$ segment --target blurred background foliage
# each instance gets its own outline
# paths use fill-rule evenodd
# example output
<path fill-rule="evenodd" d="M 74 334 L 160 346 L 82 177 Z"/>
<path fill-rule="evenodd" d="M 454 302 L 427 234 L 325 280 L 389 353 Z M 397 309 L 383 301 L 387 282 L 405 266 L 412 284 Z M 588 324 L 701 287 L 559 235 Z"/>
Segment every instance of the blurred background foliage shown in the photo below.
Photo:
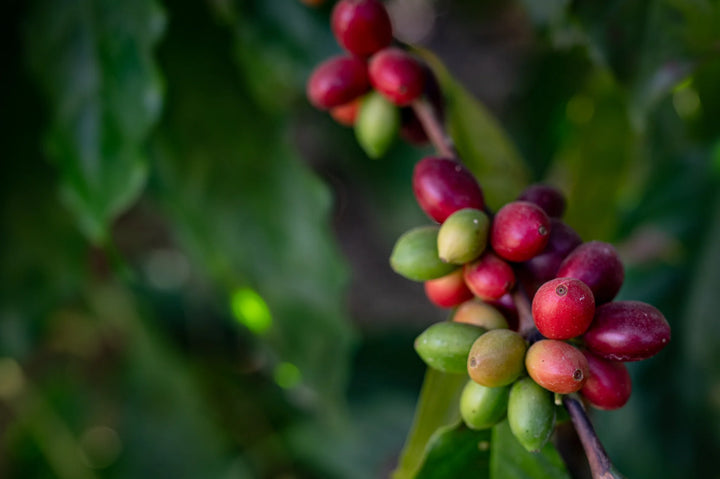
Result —
<path fill-rule="evenodd" d="M 2 18 L 0 116 L 3 151 L 0 250 L 0 477 L 81 479 L 108 478 L 384 477 L 392 469 L 410 424 L 424 369 L 412 348 L 412 340 L 425 326 L 446 316 L 425 299 L 421 286 L 395 276 L 386 264 L 394 239 L 408 228 L 428 222 L 414 202 L 409 181 L 413 164 L 429 151 L 398 143 L 382 161 L 368 160 L 349 131 L 307 105 L 303 85 L 314 64 L 339 51 L 328 28 L 331 1 L 312 8 L 298 0 L 8 0 Z M 620 411 L 593 414 L 599 434 L 619 469 L 629 477 L 720 478 L 714 455 L 720 450 L 720 58 L 720 2 L 714 0 L 546 1 L 390 0 L 388 4 L 398 38 L 431 51 L 443 64 L 450 125 L 460 150 L 497 207 L 530 181 L 551 181 L 569 195 L 567 221 L 585 238 L 617 243 L 628 270 L 621 298 L 647 301 L 661 308 L 674 328 L 671 346 L 651 361 L 630 365 L 635 390 L 629 404 Z"/>

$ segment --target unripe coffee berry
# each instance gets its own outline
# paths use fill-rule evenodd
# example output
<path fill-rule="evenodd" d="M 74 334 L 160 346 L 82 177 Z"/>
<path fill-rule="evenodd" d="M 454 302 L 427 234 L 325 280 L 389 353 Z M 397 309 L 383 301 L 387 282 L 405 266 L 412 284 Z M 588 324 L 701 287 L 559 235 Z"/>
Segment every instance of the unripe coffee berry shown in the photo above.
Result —
<path fill-rule="evenodd" d="M 479 430 L 490 428 L 499 422 L 505 417 L 507 409 L 510 386 L 494 388 L 488 388 L 470 380 L 463 389 L 460 400 L 460 413 L 465 423 L 470 429 Z"/>
<path fill-rule="evenodd" d="M 505 205 L 498 211 L 493 219 L 490 235 L 490 242 L 494 251 L 501 257 L 509 261 L 518 262 L 527 261 L 542 251 L 548 243 L 550 232 L 550 220 L 544 211 L 535 204 L 522 201 L 515 201 Z"/>
<path fill-rule="evenodd" d="M 482 327 L 488 330 L 497 329 L 508 329 L 509 325 L 504 315 L 493 306 L 486 303 L 479 299 L 472 299 L 459 305 L 452 316 L 452 321 L 470 324 Z"/>
<path fill-rule="evenodd" d="M 592 241 L 580 245 L 568 255 L 559 268 L 557 273 L 558 277 L 569 277 L 581 279 L 592 291 L 597 305 L 611 301 L 619 291 L 624 279 L 624 268 L 616 250 L 611 244 L 598 241 Z"/>
<path fill-rule="evenodd" d="M 307 84 L 307 97 L 316 108 L 324 110 L 345 104 L 357 98 L 370 89 L 365 62 L 358 58 L 346 56 L 335 56 L 318 65 L 312 73 Z"/>
<path fill-rule="evenodd" d="M 518 200 L 530 202 L 535 204 L 541 208 L 550 218 L 561 218 L 566 208 L 566 201 L 564 195 L 557 189 L 551 186 L 542 184 L 534 184 L 527 187 L 519 196 Z"/>
<path fill-rule="evenodd" d="M 554 429 L 556 416 L 556 411 L 552 395 L 549 391 L 536 384 L 531 378 L 526 377 L 513 384 L 509 395 L 507 416 L 509 425 L 512 432 L 524 448 L 530 452 L 538 452 L 548 441 Z"/>
<path fill-rule="evenodd" d="M 536 326 L 542 335 L 550 339 L 569 339 L 582 335 L 588 328 L 593 320 L 595 312 L 595 305 L 592 292 L 582 281 L 572 278 L 557 278 L 543 284 L 536 293 L 532 302 L 532 313 Z"/>
<path fill-rule="evenodd" d="M 462 269 L 459 269 L 447 275 L 436 279 L 425 281 L 424 288 L 427 297 L 436 305 L 443 308 L 451 308 L 467 301 L 473 298 L 473 294 L 468 288 L 465 283 Z"/>
<path fill-rule="evenodd" d="M 547 339 L 535 342 L 528 350 L 525 359 L 525 365 L 528 373 L 535 382 L 547 390 L 560 394 L 567 394 L 575 392 L 581 389 L 589 376 L 588 362 L 582 352 L 570 344 L 563 341 Z"/>
<path fill-rule="evenodd" d="M 618 301 L 604 304 L 598 307 L 592 325 L 583 337 L 586 347 L 595 354 L 606 359 L 618 361 L 636 361 L 646 359 L 656 354 L 669 343 L 671 336 L 670 326 L 662 313 L 656 308 L 649 304 L 638 301 Z"/>
<path fill-rule="evenodd" d="M 447 321 L 432 325 L 417 337 L 414 345 L 417 353 L 429 367 L 445 372 L 458 374 L 465 373 L 467 369 L 467 360 L 469 352 L 476 339 L 484 333 L 485 329 L 472 325 Z"/>
<path fill-rule="evenodd" d="M 376 92 L 372 92 L 362 97 L 355 125 L 355 133 L 359 144 L 370 158 L 376 159 L 384 156 L 396 138 L 400 124 L 399 109 Z"/>
<path fill-rule="evenodd" d="M 415 281 L 426 281 L 448 275 L 458 267 L 448 264 L 439 259 L 437 251 L 437 238 L 439 227 L 435 226 L 413 228 L 402 235 L 397 241 L 393 249 L 390 259 L 391 266 L 394 271 L 408 279 Z"/>
<path fill-rule="evenodd" d="M 475 295 L 484 300 L 497 300 L 509 292 L 515 284 L 515 276 L 512 267 L 506 262 L 491 252 L 487 251 L 475 261 L 467 264 L 463 267 L 465 280 L 468 287 Z"/>
<path fill-rule="evenodd" d="M 448 158 L 432 157 L 426 157 L 415 165 L 412 182 L 413 191 L 418 203 L 425 213 L 437 222 L 442 223 L 453 213 L 464 208 L 472 208 L 480 210 L 484 208 L 484 199 L 482 191 L 477 181 L 470 171 L 456 161 Z"/>
<path fill-rule="evenodd" d="M 377 53 L 370 59 L 368 67 L 368 76 L 373 87 L 393 103 L 399 106 L 406 106 L 422 95 L 424 89 L 425 75 L 422 65 L 417 59 L 410 54 L 398 48 L 385 48 Z"/>
<path fill-rule="evenodd" d="M 611 410 L 620 408 L 626 404 L 630 397 L 632 390 L 631 378 L 625 364 L 621 362 L 607 360 L 599 357 L 587 351 L 583 351 L 589 365 L 589 377 L 580 392 L 588 401 L 591 405 L 599 409 Z"/>
<path fill-rule="evenodd" d="M 369 56 L 390 44 L 392 40 L 392 25 L 388 14 L 383 4 L 376 0 L 341 0 L 334 7 L 331 18 L 331 28 L 339 44 L 348 51 L 359 56 Z"/>
<path fill-rule="evenodd" d="M 476 209 L 467 208 L 457 211 L 448 217 L 441 226 L 438 236 L 438 252 L 441 259 L 446 262 L 461 265 L 477 258 L 485 249 L 490 225 L 490 221 L 485 213 Z"/>
<path fill-rule="evenodd" d="M 467 359 L 467 370 L 472 380 L 486 387 L 501 387 L 512 383 L 520 376 L 524 369 L 524 358 L 526 350 L 526 343 L 521 335 L 513 331 L 505 329 L 497 329 L 489 331 L 478 338 L 473 344 Z"/>

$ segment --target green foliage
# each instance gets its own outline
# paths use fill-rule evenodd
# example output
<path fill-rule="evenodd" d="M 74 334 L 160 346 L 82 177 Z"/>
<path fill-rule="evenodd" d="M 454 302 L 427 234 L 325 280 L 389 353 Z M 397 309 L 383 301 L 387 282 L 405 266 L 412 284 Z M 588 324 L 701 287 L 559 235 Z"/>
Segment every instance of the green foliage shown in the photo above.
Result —
<path fill-rule="evenodd" d="M 492 433 L 491 460 L 490 467 L 492 479 L 537 479 L 546 478 L 565 479 L 569 477 L 562 459 L 555 448 L 551 443 L 546 444 L 539 453 L 528 453 L 513 434 L 507 421 L 504 421 L 493 428 Z"/>

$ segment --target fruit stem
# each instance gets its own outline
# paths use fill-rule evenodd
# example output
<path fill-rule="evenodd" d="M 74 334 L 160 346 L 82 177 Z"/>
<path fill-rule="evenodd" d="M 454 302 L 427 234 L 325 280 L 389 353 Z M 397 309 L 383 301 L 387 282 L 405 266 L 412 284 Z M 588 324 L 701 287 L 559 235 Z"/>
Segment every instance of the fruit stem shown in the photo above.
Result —
<path fill-rule="evenodd" d="M 511 293 L 518 312 L 519 323 L 518 328 L 518 332 L 527 340 L 533 339 L 536 335 L 537 330 L 532 315 L 532 313 L 529 299 L 525 293 L 521 288 L 518 287 Z"/>
<path fill-rule="evenodd" d="M 569 395 L 563 396 L 563 402 L 568 412 L 582 444 L 589 463 L 593 479 L 621 479 L 622 477 L 614 468 L 604 448 L 596 434 L 595 430 L 579 400 Z"/>
<path fill-rule="evenodd" d="M 440 155 L 453 159 L 458 159 L 458 155 L 452 139 L 445 129 L 441 121 L 440 122 L 433 107 L 425 98 L 421 97 L 413 102 L 411 106 L 422 125 L 428 137 Z"/>

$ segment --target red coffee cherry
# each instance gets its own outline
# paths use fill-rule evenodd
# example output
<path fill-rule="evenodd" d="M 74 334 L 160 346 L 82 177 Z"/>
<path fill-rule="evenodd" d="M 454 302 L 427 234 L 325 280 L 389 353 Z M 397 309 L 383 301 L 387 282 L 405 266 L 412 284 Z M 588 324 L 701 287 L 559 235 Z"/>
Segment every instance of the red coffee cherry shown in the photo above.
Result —
<path fill-rule="evenodd" d="M 571 278 L 557 278 L 542 285 L 535 294 L 532 303 L 532 314 L 538 329 L 543 336 L 552 339 L 569 339 L 583 334 L 588 328 L 593 320 L 595 312 L 595 304 L 591 290 L 582 281 Z"/>
<path fill-rule="evenodd" d="M 526 353 L 525 364 L 528 374 L 537 384 L 550 391 L 560 394 L 567 394 L 581 390 L 589 375 L 588 361 L 580 350 L 565 342 L 556 340 L 547 339 L 538 341 L 531 346 Z"/>
<path fill-rule="evenodd" d="M 661 312 L 656 308 L 649 304 L 638 301 L 618 301 L 601 305 L 597 308 L 592 325 L 583 336 L 586 347 L 595 354 L 606 359 L 618 361 L 636 361 L 646 359 L 656 354 L 669 343 L 671 336 L 670 326 Z"/>
<path fill-rule="evenodd" d="M 443 308 L 451 308 L 460 304 L 473 298 L 473 294 L 468 288 L 465 283 L 462 269 L 459 269 L 448 275 L 436 279 L 425 281 L 424 286 L 425 292 L 430 301 L 436 305 Z"/>
<path fill-rule="evenodd" d="M 569 226 L 561 220 L 556 218 L 550 218 L 550 234 L 548 243 L 542 252 L 522 264 L 519 269 L 519 275 L 528 293 L 533 294 L 544 283 L 556 277 L 560 265 L 567 255 L 582 243 L 580 236 Z"/>
<path fill-rule="evenodd" d="M 332 117 L 339 123 L 345 126 L 353 126 L 356 120 L 361 101 L 361 96 L 347 103 L 331 108 L 329 112 Z"/>
<path fill-rule="evenodd" d="M 316 67 L 308 80 L 306 92 L 309 100 L 316 108 L 324 110 L 345 104 L 357 98 L 370 89 L 367 73 L 367 66 L 362 60 L 355 57 L 343 56 L 336 56 L 328 59 Z"/>
<path fill-rule="evenodd" d="M 543 184 L 533 184 L 526 188 L 519 196 L 518 200 L 531 202 L 539 206 L 550 218 L 561 218 L 566 208 L 566 201 L 564 195 L 557 189 L 551 186 Z"/>
<path fill-rule="evenodd" d="M 369 61 L 368 72 L 371 85 L 390 101 L 399 106 L 407 106 L 414 100 L 422 95 L 425 81 L 425 74 L 421 63 L 410 54 L 398 48 L 386 48 L 375 54 Z"/>
<path fill-rule="evenodd" d="M 551 227 L 549 218 L 541 208 L 532 203 L 521 201 L 515 201 L 505 205 L 498 211 L 493 219 L 490 237 L 490 243 L 497 254 L 506 260 L 516 262 L 527 261 L 542 251 L 548 243 Z"/>
<path fill-rule="evenodd" d="M 513 270 L 509 264 L 494 254 L 488 251 L 483 254 L 479 259 L 471 263 L 467 263 L 463 268 L 465 281 L 468 287 L 475 295 L 484 300 L 496 300 L 500 298 L 511 290 L 515 283 L 515 276 Z"/>
<path fill-rule="evenodd" d="M 626 404 L 630 397 L 632 390 L 631 378 L 625 364 L 621 362 L 605 360 L 587 351 L 583 351 L 589 365 L 589 376 L 580 392 L 588 401 L 591 405 L 598 409 L 611 410 L 620 408 Z"/>
<path fill-rule="evenodd" d="M 413 190 L 418 203 L 425 213 L 437 222 L 441 223 L 454 212 L 464 208 L 473 208 L 481 210 L 484 208 L 484 199 L 482 191 L 474 176 L 461 164 L 452 159 L 435 157 L 427 157 L 416 164 L 413 174 Z"/>
<path fill-rule="evenodd" d="M 390 18 L 383 4 L 376 0 L 341 0 L 334 7 L 331 18 L 331 28 L 339 44 L 348 51 L 359 56 L 366 57 L 388 46 L 392 40 L 392 27 Z"/>
<path fill-rule="evenodd" d="M 611 244 L 598 241 L 591 241 L 581 245 L 571 252 L 561 265 L 557 273 L 557 277 L 570 277 L 579 279 L 589 286 L 593 293 L 597 305 L 611 301 L 619 291 L 624 279 L 624 268 L 616 250 Z"/>

